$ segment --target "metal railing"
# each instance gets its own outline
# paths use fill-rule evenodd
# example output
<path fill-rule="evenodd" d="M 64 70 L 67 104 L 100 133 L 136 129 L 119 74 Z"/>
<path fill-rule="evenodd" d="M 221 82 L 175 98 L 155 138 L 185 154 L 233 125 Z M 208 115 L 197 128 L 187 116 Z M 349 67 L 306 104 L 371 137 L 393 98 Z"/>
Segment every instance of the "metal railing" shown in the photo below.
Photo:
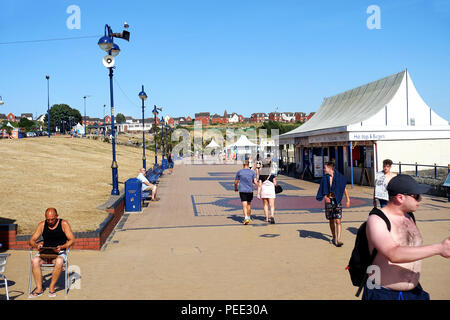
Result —
<path fill-rule="evenodd" d="M 414 167 L 414 170 L 409 171 L 411 170 L 406 171 L 409 172 L 414 171 L 414 176 L 419 177 L 419 173 L 421 173 L 424 175 L 420 175 L 420 177 L 429 178 L 439 179 L 443 177 L 446 177 L 450 169 L 450 164 L 447 166 L 438 166 L 436 163 L 432 165 L 418 164 L 417 162 L 413 164 L 399 162 L 397 163 L 393 163 L 393 165 L 398 165 L 398 173 L 402 175 L 402 166 L 405 167 Z M 424 167 L 433 168 L 433 175 L 429 175 L 429 170 L 419 170 L 419 167 Z M 441 174 L 439 174 L 438 169 L 443 169 Z"/>

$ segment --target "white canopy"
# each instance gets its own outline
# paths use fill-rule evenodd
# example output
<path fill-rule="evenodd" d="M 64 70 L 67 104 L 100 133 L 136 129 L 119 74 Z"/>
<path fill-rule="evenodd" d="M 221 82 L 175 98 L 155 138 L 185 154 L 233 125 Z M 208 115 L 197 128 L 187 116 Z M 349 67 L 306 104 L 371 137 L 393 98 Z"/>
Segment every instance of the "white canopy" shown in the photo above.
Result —
<path fill-rule="evenodd" d="M 258 145 L 248 140 L 248 139 L 245 135 L 241 135 L 239 139 L 234 143 L 227 146 L 227 148 L 231 148 L 236 146 L 237 147 L 244 147 L 248 146 L 249 147 L 255 147 Z"/>
<path fill-rule="evenodd" d="M 210 143 L 205 147 L 208 148 L 216 148 L 220 147 L 215 141 L 213 138 Z"/>

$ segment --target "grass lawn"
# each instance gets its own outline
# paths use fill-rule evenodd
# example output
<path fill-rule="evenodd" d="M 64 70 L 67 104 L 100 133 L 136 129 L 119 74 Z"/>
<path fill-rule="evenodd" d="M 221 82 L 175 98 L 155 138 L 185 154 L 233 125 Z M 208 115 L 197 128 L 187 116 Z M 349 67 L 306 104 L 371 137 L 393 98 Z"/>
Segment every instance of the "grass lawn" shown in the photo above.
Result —
<path fill-rule="evenodd" d="M 101 222 L 106 218 L 107 212 L 96 208 L 108 200 L 112 187 L 112 175 L 111 171 L 112 153 L 112 145 L 101 140 L 96 140 L 54 136 L 50 137 L 39 137 L 13 140 L 5 139 L 0 140 L 0 184 L 3 190 L 0 194 L 0 200 L 2 204 L 0 214 L 0 223 L 18 223 L 18 234 L 29 234 L 33 232 L 40 221 L 44 220 L 45 208 L 54 207 L 58 210 L 59 217 L 68 220 L 74 232 L 91 231 L 96 230 Z M 119 189 L 123 189 L 125 180 L 137 176 L 139 169 L 142 165 L 142 149 L 131 146 L 116 145 L 116 153 L 118 165 Z M 147 167 L 153 165 L 154 153 L 146 149 Z"/>

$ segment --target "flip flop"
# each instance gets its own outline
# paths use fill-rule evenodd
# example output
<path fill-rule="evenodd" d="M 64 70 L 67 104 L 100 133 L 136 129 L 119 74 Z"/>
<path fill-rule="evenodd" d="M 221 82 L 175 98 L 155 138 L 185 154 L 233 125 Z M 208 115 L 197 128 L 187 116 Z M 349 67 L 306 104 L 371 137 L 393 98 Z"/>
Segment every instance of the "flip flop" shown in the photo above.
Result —
<path fill-rule="evenodd" d="M 44 291 L 40 292 L 36 292 L 36 287 L 30 294 L 28 297 L 30 299 L 32 299 L 40 296 L 43 295 Z"/>
<path fill-rule="evenodd" d="M 52 292 L 50 290 L 48 295 L 51 299 L 52 298 L 56 297 L 56 291 Z"/>

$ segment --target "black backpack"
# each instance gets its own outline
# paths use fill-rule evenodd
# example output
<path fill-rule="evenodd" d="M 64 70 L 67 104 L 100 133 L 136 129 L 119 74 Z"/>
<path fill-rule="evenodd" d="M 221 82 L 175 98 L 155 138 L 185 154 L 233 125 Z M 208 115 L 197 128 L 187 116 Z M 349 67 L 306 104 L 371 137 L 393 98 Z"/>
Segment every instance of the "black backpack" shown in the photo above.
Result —
<path fill-rule="evenodd" d="M 366 231 L 367 220 L 359 228 L 357 233 L 354 247 L 346 270 L 349 271 L 351 279 L 353 285 L 359 287 L 355 295 L 357 297 L 359 296 L 364 285 L 368 278 L 367 269 L 373 262 L 377 254 L 376 247 L 370 255 Z M 382 211 L 377 208 L 373 208 L 369 215 L 375 214 L 381 218 L 386 222 L 387 228 L 391 232 L 391 225 L 389 220 Z M 415 219 L 413 213 L 408 213 L 413 220 L 415 224 Z"/>

